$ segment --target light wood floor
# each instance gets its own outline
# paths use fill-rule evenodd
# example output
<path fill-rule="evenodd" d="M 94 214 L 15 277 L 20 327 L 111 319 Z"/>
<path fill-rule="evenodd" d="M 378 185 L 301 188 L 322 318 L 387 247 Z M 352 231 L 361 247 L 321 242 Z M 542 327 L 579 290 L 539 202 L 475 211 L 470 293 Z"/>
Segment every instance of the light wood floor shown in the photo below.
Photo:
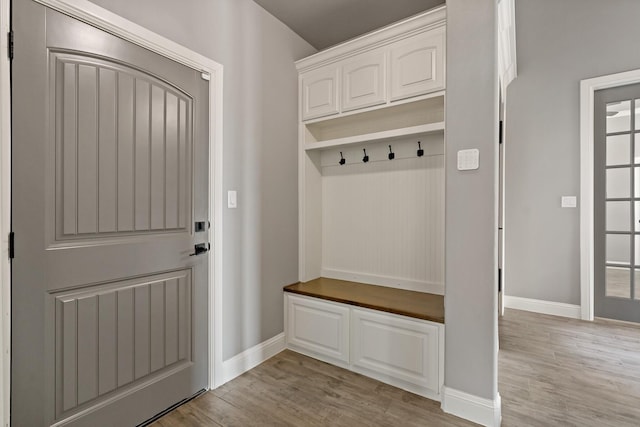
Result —
<path fill-rule="evenodd" d="M 640 426 L 640 326 L 598 320 L 592 323 L 511 310 L 500 321 L 499 388 L 502 399 L 503 426 L 577 426 L 610 427 Z M 356 374 L 289 351 L 285 351 L 216 390 L 207 393 L 175 410 L 151 425 L 155 427 L 192 426 L 470 426 L 474 424 L 443 413 L 438 402 L 434 402 Z"/>
<path fill-rule="evenodd" d="M 503 426 L 559 426 L 610 427 L 640 426 L 640 325 L 602 320 L 586 322 L 507 309 L 505 317 L 500 321 L 499 388 L 502 399 Z"/>

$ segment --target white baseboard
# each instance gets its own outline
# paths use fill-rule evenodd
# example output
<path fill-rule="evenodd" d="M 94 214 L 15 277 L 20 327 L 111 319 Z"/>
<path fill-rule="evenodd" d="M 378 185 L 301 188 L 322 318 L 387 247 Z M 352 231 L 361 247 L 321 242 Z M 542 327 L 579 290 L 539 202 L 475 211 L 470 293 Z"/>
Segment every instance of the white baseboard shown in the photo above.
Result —
<path fill-rule="evenodd" d="M 441 407 L 444 412 L 460 417 L 487 427 L 499 427 L 501 422 L 501 399 L 499 393 L 494 400 L 482 398 L 444 386 L 442 393 L 442 402 Z"/>
<path fill-rule="evenodd" d="M 261 343 L 223 362 L 223 380 L 221 385 L 237 377 L 255 367 L 284 350 L 286 348 L 285 343 L 285 333 L 280 333 L 272 338 Z"/>
<path fill-rule="evenodd" d="M 581 319 L 581 307 L 577 305 L 540 300 L 518 297 L 504 295 L 504 304 L 506 308 L 510 308 L 539 313 L 577 319 Z"/>

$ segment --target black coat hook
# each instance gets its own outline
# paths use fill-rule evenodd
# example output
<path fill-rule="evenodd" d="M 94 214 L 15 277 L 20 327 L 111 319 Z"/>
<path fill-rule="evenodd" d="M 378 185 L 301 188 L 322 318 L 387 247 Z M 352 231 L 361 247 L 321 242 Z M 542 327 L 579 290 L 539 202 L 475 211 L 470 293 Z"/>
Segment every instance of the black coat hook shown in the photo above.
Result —
<path fill-rule="evenodd" d="M 395 154 L 392 150 L 392 148 L 390 144 L 389 146 L 389 151 L 388 158 L 389 160 L 393 160 L 395 158 Z"/>
<path fill-rule="evenodd" d="M 363 159 L 361 160 L 365 163 L 367 163 L 369 161 L 369 157 L 366 152 L 366 149 L 363 149 L 364 155 Z"/>
<path fill-rule="evenodd" d="M 340 165 L 344 165 L 346 162 L 346 161 L 343 156 L 343 154 L 344 153 L 340 152 L 340 158 L 341 156 L 339 163 Z"/>
<path fill-rule="evenodd" d="M 422 157 L 424 155 L 424 151 L 421 147 L 421 143 L 422 142 L 418 141 L 418 146 L 417 155 L 418 157 Z"/>

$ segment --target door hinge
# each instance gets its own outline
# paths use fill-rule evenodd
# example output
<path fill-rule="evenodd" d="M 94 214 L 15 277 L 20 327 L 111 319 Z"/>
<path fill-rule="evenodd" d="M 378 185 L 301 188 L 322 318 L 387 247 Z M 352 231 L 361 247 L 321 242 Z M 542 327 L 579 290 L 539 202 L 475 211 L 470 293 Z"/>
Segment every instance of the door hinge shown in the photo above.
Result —
<path fill-rule="evenodd" d="M 11 31 L 8 34 L 8 56 L 11 61 L 14 57 L 14 33 L 15 32 Z"/>
<path fill-rule="evenodd" d="M 502 144 L 503 142 L 503 122 L 501 119 L 499 122 L 499 144 Z"/>
<path fill-rule="evenodd" d="M 9 259 L 13 259 L 15 256 L 15 237 L 14 232 L 10 232 L 9 235 L 9 249 L 8 247 L 9 255 Z"/>
<path fill-rule="evenodd" d="M 502 270 L 500 267 L 498 270 L 498 292 L 501 292 L 502 290 Z"/>

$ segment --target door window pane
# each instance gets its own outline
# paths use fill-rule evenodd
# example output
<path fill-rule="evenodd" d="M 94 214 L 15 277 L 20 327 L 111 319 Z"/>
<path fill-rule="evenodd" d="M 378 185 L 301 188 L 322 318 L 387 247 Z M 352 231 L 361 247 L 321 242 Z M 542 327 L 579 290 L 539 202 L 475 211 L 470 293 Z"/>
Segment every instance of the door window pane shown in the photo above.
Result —
<path fill-rule="evenodd" d="M 608 297 L 613 297 L 630 298 L 630 269 L 615 267 L 606 267 L 606 280 L 605 295 Z"/>
<path fill-rule="evenodd" d="M 606 138 L 606 165 L 609 166 L 613 165 L 630 164 L 630 133 L 625 135 L 620 135 L 610 136 Z"/>
<path fill-rule="evenodd" d="M 635 102 L 635 130 L 640 130 L 640 99 L 636 99 Z"/>
<path fill-rule="evenodd" d="M 606 125 L 606 132 L 609 133 L 615 132 L 630 131 L 630 102 L 628 99 L 627 101 L 615 102 L 607 104 L 606 111 L 607 116 Z"/>
<path fill-rule="evenodd" d="M 606 174 L 606 198 L 628 198 L 631 196 L 630 191 L 630 168 L 617 168 L 615 169 L 607 169 Z"/>
<path fill-rule="evenodd" d="M 629 264 L 630 260 L 630 236 L 627 235 L 606 234 L 606 263 L 623 264 Z"/>
<path fill-rule="evenodd" d="M 636 133 L 635 135 L 634 144 L 634 163 L 636 164 L 640 164 L 640 133 Z"/>
<path fill-rule="evenodd" d="M 629 202 L 606 202 L 606 231 L 630 231 L 631 203 Z"/>
<path fill-rule="evenodd" d="M 634 299 L 636 300 L 640 300 L 640 271 L 639 269 L 635 269 L 634 274 Z"/>

